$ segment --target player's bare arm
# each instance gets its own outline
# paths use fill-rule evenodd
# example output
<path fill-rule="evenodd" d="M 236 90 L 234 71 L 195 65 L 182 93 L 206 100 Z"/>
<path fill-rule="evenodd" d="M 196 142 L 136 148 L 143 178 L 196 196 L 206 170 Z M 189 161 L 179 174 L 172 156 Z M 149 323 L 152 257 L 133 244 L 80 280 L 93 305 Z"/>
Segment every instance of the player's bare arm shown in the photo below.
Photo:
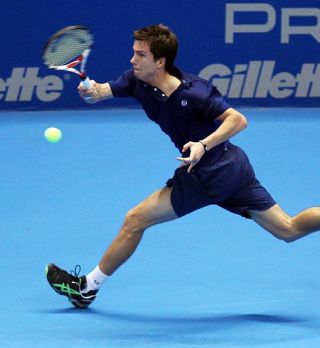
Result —
<path fill-rule="evenodd" d="M 232 108 L 229 108 L 221 115 L 217 118 L 222 122 L 219 128 L 214 132 L 204 139 L 201 140 L 205 143 L 209 150 L 227 140 L 228 140 L 241 131 L 246 128 L 248 123 L 246 117 L 236 110 Z"/>

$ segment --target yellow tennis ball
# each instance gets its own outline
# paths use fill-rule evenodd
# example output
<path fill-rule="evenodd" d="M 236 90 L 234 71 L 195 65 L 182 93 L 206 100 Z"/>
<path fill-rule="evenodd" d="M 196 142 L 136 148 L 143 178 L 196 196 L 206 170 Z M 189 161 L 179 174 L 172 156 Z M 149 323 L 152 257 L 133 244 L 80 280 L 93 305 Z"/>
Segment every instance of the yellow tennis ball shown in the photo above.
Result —
<path fill-rule="evenodd" d="M 62 133 L 60 130 L 60 129 L 53 127 L 49 127 L 51 128 L 47 128 L 44 133 L 44 137 L 47 138 L 45 139 L 51 143 L 56 143 L 60 141 L 62 137 Z"/>

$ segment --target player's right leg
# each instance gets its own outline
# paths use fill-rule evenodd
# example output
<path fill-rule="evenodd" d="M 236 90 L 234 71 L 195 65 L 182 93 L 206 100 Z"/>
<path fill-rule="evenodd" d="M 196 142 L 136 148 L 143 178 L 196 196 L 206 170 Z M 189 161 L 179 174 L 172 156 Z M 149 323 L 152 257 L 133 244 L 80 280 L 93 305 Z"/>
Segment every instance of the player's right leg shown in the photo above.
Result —
<path fill-rule="evenodd" d="M 171 202 L 171 194 L 172 188 L 165 187 L 160 190 L 155 192 L 127 213 L 123 225 L 118 234 L 104 254 L 99 264 L 101 271 L 109 276 L 133 254 L 141 239 L 146 228 L 151 226 L 157 224 L 172 220 L 177 218 L 177 216 L 173 209 Z"/>
<path fill-rule="evenodd" d="M 172 220 L 177 218 L 171 203 L 171 194 L 172 188 L 165 187 L 155 192 L 127 213 L 122 226 L 118 234 L 104 254 L 98 266 L 104 275 L 110 275 L 132 255 L 142 238 L 145 229 L 153 225 Z M 71 274 L 61 269 L 53 264 L 48 264 L 46 268 L 47 279 L 51 287 L 58 293 L 67 297 L 74 306 L 81 308 L 86 308 L 96 297 L 97 290 L 91 290 L 86 293 L 87 285 L 87 280 L 85 276 L 79 277 L 79 274 Z"/>

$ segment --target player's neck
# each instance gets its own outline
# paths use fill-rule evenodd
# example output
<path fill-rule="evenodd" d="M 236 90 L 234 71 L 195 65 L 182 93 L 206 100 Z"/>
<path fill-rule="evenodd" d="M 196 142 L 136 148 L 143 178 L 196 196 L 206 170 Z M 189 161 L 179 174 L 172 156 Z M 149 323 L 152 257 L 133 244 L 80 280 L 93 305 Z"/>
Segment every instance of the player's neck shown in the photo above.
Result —
<path fill-rule="evenodd" d="M 171 75 L 167 72 L 162 72 L 164 73 L 158 75 L 154 77 L 153 82 L 152 80 L 151 85 L 160 89 L 167 96 L 169 96 L 180 86 L 181 82 L 178 78 L 172 75 Z"/>

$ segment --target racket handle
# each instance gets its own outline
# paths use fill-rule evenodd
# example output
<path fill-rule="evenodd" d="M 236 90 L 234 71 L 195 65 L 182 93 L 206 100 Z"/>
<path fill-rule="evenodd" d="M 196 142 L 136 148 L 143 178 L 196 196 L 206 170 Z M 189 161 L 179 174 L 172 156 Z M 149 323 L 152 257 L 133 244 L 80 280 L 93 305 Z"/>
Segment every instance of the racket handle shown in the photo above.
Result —
<path fill-rule="evenodd" d="M 92 86 L 92 84 L 89 78 L 90 77 L 86 77 L 82 82 L 83 86 L 87 89 L 90 89 Z"/>

